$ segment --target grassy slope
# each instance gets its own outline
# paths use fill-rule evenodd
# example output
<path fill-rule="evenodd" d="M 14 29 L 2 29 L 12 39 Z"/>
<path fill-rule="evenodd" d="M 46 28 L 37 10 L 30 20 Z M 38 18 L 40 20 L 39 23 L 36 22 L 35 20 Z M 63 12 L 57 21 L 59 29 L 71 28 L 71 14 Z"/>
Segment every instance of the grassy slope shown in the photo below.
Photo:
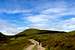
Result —
<path fill-rule="evenodd" d="M 15 39 L 15 38 L 8 39 L 10 40 L 6 43 L 4 43 L 0 46 L 0 50 L 21 50 L 25 47 L 29 46 L 31 43 L 31 41 L 30 43 L 26 37 L 19 37 Z"/>
<path fill-rule="evenodd" d="M 69 33 L 55 33 L 53 34 L 53 33 L 46 33 L 46 34 L 44 33 L 44 34 L 38 34 L 40 31 L 36 29 L 29 29 L 29 30 L 26 30 L 18 34 L 16 37 L 16 39 L 15 39 L 15 36 L 14 37 L 10 38 L 7 40 L 8 42 L 7 43 L 3 43 L 2 45 L 0 45 L 0 50 L 22 50 L 24 47 L 26 47 L 32 43 L 29 42 L 28 39 L 31 39 L 31 38 L 34 39 L 40 42 L 40 43 L 42 43 L 43 47 L 48 48 L 46 50 L 75 50 L 75 31 L 69 32 Z M 25 36 L 18 36 L 18 35 L 25 35 Z M 43 32 L 41 31 L 41 32 Z M 1 43 L 0 44 L 1 44 Z"/>
<path fill-rule="evenodd" d="M 54 50 L 75 50 L 75 32 L 74 31 L 72 32 L 66 33 L 60 34 L 62 33 L 54 34 L 46 34 L 36 35 L 32 37 L 34 39 L 40 42 L 41 44 L 42 42 L 42 45 L 46 48 L 48 49 L 46 50 L 51 50 L 49 49 Z"/>

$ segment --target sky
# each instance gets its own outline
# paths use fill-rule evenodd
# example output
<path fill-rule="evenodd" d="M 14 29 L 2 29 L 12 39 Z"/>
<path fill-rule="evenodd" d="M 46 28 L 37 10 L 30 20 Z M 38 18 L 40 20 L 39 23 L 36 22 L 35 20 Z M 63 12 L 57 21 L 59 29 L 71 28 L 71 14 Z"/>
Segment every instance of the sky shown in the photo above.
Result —
<path fill-rule="evenodd" d="M 1 32 L 6 35 L 15 35 L 20 32 L 26 29 L 31 28 L 43 29 L 48 30 L 64 31 L 65 31 L 67 32 L 75 30 L 75 0 L 0 0 L 0 32 Z"/>

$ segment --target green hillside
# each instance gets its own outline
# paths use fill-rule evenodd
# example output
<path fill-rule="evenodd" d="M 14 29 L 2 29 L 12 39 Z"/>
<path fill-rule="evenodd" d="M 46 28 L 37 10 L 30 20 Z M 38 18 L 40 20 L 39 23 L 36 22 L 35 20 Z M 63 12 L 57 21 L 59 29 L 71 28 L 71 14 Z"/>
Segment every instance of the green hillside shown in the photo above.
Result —
<path fill-rule="evenodd" d="M 27 40 L 29 39 L 33 39 L 41 43 L 42 43 L 43 47 L 47 48 L 45 49 L 48 50 L 75 50 L 75 31 L 67 32 L 65 32 L 61 31 L 63 32 L 59 31 L 54 31 L 50 30 L 49 32 L 49 30 L 45 30 L 33 29 L 26 29 L 28 30 L 23 30 L 25 31 L 21 32 L 18 34 L 14 36 L 6 36 L 1 33 L 0 32 L 0 36 L 1 39 L 4 38 L 7 40 L 0 40 L 0 50 L 23 50 L 23 48 L 25 48 L 29 46 L 31 44 L 33 44 L 29 41 Z M 5 36 L 3 37 L 1 37 L 1 36 Z"/>
<path fill-rule="evenodd" d="M 23 31 L 18 34 L 19 35 L 26 35 L 27 36 L 36 34 L 40 32 L 40 30 L 39 29 L 35 29 L 31 28 L 32 29 L 28 29 Z"/>

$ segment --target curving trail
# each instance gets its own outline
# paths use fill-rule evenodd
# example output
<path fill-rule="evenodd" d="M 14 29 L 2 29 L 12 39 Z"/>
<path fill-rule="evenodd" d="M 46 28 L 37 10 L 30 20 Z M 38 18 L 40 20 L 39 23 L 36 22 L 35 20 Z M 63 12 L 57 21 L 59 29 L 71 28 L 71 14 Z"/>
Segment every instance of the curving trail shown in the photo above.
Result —
<path fill-rule="evenodd" d="M 41 44 L 33 39 L 29 39 L 29 41 L 33 43 L 33 45 L 31 45 L 25 49 L 23 50 L 33 50 L 33 49 L 36 45 L 37 49 L 38 50 L 45 50 L 44 46 L 43 48 Z"/>
<path fill-rule="evenodd" d="M 27 48 L 23 50 L 32 50 L 35 45 L 31 45 Z"/>

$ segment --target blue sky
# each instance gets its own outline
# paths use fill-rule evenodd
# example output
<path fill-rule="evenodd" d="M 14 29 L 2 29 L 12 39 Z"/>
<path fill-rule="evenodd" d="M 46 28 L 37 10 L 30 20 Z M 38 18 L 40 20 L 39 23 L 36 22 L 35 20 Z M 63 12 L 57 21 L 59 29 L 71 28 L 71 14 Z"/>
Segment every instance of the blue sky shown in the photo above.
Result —
<path fill-rule="evenodd" d="M 50 30 L 65 31 L 70 31 L 75 30 L 75 10 L 74 12 L 75 8 L 75 0 L 0 0 L 0 32 L 3 32 L 3 34 L 8 35 L 13 35 L 17 34 L 17 33 L 29 28 L 34 28 L 41 29 Z"/>

